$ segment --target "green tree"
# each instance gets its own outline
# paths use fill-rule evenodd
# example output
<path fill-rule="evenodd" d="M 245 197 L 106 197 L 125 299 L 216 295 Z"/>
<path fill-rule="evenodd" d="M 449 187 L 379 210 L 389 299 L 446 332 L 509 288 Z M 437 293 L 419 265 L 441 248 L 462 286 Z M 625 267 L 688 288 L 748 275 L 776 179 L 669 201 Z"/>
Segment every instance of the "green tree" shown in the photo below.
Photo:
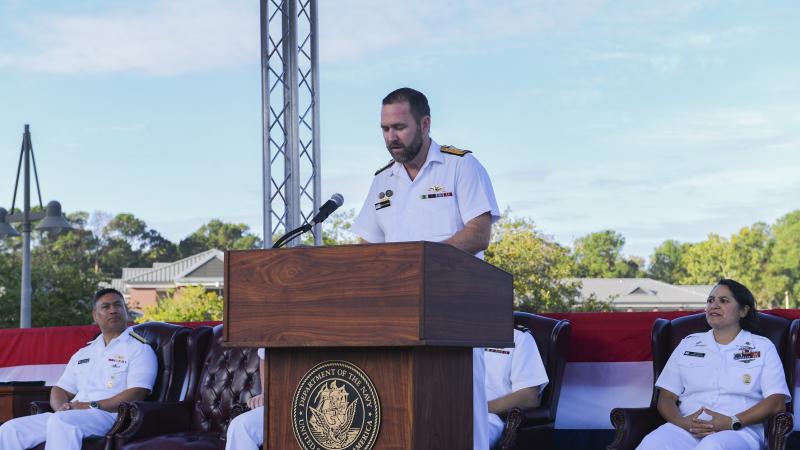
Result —
<path fill-rule="evenodd" d="M 207 290 L 201 286 L 188 286 L 175 290 L 169 290 L 166 296 L 158 297 L 156 305 L 144 307 L 142 316 L 136 322 L 159 321 L 179 322 L 198 321 L 213 321 L 222 320 L 223 298 L 215 292 Z"/>
<path fill-rule="evenodd" d="M 501 220 L 494 225 L 492 241 L 485 254 L 486 261 L 514 275 L 514 303 L 515 309 L 532 312 L 555 311 L 567 311 L 571 309 L 579 295 L 580 283 L 569 280 L 575 268 L 567 249 L 554 242 L 536 230 L 534 224 L 530 219 L 520 218 L 510 218 L 507 211 Z"/>
<path fill-rule="evenodd" d="M 640 274 L 639 262 L 632 260 L 627 260 L 621 255 L 626 239 L 620 234 L 611 230 L 596 232 L 577 239 L 574 244 L 573 256 L 577 266 L 577 276 L 595 278 L 616 278 L 635 277 Z"/>
<path fill-rule="evenodd" d="M 765 286 L 765 271 L 772 247 L 772 240 L 769 228 L 767 224 L 759 222 L 750 227 L 744 227 L 737 233 L 732 235 L 729 241 L 723 275 L 726 277 L 735 279 L 745 285 L 752 291 L 759 303 L 759 307 L 771 307 L 771 300 Z"/>
<path fill-rule="evenodd" d="M 358 238 L 350 231 L 355 218 L 355 211 L 352 209 L 346 211 L 333 213 L 322 225 L 322 245 L 327 246 L 333 245 L 354 244 L 359 242 Z M 300 238 L 303 245 L 314 246 L 314 235 L 310 232 L 305 234 Z"/>
<path fill-rule="evenodd" d="M 102 228 L 100 237 L 102 241 L 95 268 L 96 270 L 119 277 L 123 267 L 145 267 L 150 265 L 154 262 L 167 262 L 176 260 L 178 256 L 177 246 L 162 236 L 156 231 L 148 228 L 145 222 L 129 213 L 120 213 L 115 216 Z"/>
<path fill-rule="evenodd" d="M 675 240 L 667 240 L 654 250 L 654 252 L 650 259 L 650 266 L 648 272 L 650 277 L 668 283 L 673 284 L 686 275 L 681 264 L 681 259 L 688 248 L 690 244 L 681 243 Z"/>
<path fill-rule="evenodd" d="M 706 241 L 694 244 L 690 244 L 684 253 L 680 261 L 680 267 L 684 274 L 677 280 L 681 284 L 713 284 L 721 278 L 725 276 L 729 249 L 730 244 L 726 239 L 716 234 L 711 233 Z"/>
<path fill-rule="evenodd" d="M 769 298 L 777 305 L 782 305 L 787 298 L 791 307 L 800 307 L 800 210 L 796 210 L 778 219 L 772 229 L 772 234 L 774 238 L 766 266 L 765 283 L 765 289 Z"/>
<path fill-rule="evenodd" d="M 20 281 L 21 265 L 18 253 L 14 253 L 6 249 L 0 252 L 0 328 L 10 328 L 19 326 L 20 294 Z"/>
<path fill-rule="evenodd" d="M 178 245 L 180 257 L 183 258 L 214 248 L 221 250 L 239 250 L 261 248 L 261 239 L 257 236 L 251 233 L 248 226 L 244 224 L 236 224 L 223 222 L 217 219 L 213 219 L 206 224 L 202 225 L 199 229 L 183 240 Z"/>
<path fill-rule="evenodd" d="M 91 311 L 93 306 L 92 297 L 100 281 L 108 279 L 94 270 L 95 254 L 97 250 L 98 240 L 91 231 L 86 229 L 87 213 L 79 212 L 67 215 L 67 219 L 72 223 L 73 229 L 59 234 L 40 234 L 37 244 L 32 250 L 31 263 L 32 307 L 32 325 L 37 327 L 50 326 L 88 324 L 92 322 Z"/>

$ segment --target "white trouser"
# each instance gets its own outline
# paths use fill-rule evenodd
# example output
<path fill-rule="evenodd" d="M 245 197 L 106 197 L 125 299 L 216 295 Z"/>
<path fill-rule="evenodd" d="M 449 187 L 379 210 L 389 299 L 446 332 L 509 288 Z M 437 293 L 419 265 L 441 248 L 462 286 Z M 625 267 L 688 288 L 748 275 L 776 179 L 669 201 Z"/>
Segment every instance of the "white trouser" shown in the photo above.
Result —
<path fill-rule="evenodd" d="M 687 431 L 671 423 L 666 423 L 647 435 L 636 449 L 638 450 L 761 450 L 764 445 L 763 435 L 759 436 L 758 431 L 763 431 L 761 427 L 756 428 L 745 427 L 737 431 L 727 430 L 714 433 L 702 439 L 695 438 Z"/>
<path fill-rule="evenodd" d="M 498 415 L 492 413 L 488 413 L 488 426 L 489 444 L 490 448 L 495 445 L 502 435 L 503 430 L 505 425 Z"/>
<path fill-rule="evenodd" d="M 0 447 L 4 450 L 23 450 L 31 448 L 45 441 L 47 450 L 55 449 L 62 450 L 80 450 L 83 438 L 94 436 L 105 436 L 112 426 L 116 418 L 116 414 L 97 409 L 71 410 L 54 413 L 46 413 L 16 418 L 4 423 L 0 428 Z"/>
<path fill-rule="evenodd" d="M 264 440 L 263 432 L 264 422 L 264 407 L 262 406 L 243 413 L 234 418 L 230 423 L 227 430 L 226 450 L 257 450 Z"/>
<path fill-rule="evenodd" d="M 485 386 L 485 371 L 484 352 L 483 348 L 473 348 L 473 420 L 474 442 L 474 450 L 489 450 L 488 412 L 488 403 L 486 399 Z"/>

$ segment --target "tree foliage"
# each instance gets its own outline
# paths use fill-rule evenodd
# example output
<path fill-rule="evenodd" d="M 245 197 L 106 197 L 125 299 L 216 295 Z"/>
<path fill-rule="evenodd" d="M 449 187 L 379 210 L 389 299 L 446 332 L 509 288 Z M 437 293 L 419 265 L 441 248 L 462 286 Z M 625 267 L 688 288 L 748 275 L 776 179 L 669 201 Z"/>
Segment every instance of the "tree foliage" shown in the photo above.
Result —
<path fill-rule="evenodd" d="M 800 307 L 800 209 L 780 218 L 772 228 L 772 240 L 766 266 L 766 271 L 764 279 L 765 289 L 775 305 L 782 305 L 785 299 L 789 299 L 790 307 Z"/>
<path fill-rule="evenodd" d="M 643 260 L 625 259 L 621 253 L 626 239 L 620 234 L 610 229 L 598 232 L 591 233 L 586 236 L 577 239 L 574 243 L 573 255 L 576 265 L 576 275 L 580 277 L 595 278 L 617 278 L 636 277 L 640 275 L 639 267 Z"/>
<path fill-rule="evenodd" d="M 664 242 L 654 250 L 654 252 L 650 259 L 649 276 L 655 279 L 668 283 L 673 284 L 686 275 L 682 262 L 683 255 L 690 246 L 671 239 Z"/>
<path fill-rule="evenodd" d="M 532 312 L 551 311 L 568 311 L 578 297 L 580 285 L 576 282 L 567 280 L 574 273 L 574 265 L 568 250 L 537 231 L 533 222 L 523 218 L 511 218 L 508 212 L 494 225 L 492 241 L 485 254 L 486 261 L 514 275 L 514 303 L 515 309 Z"/>
<path fill-rule="evenodd" d="M 91 299 L 99 284 L 120 276 L 123 267 L 151 267 L 154 262 L 172 262 L 182 257 L 177 245 L 146 225 L 144 221 L 127 212 L 112 216 L 100 211 L 91 215 L 85 212 L 76 212 L 66 215 L 74 229 L 58 234 L 33 232 L 32 238 L 31 273 L 32 297 L 32 326 L 74 325 L 91 323 Z M 7 238 L 0 241 L 0 327 L 18 327 L 20 307 L 21 238 Z M 245 225 L 211 220 L 183 241 L 185 250 L 197 253 L 213 248 L 227 249 L 250 248 L 260 245 L 259 237 L 251 234 Z"/>
<path fill-rule="evenodd" d="M 198 321 L 215 321 L 222 320 L 223 306 L 223 298 L 214 291 L 208 291 L 202 286 L 186 286 L 176 290 L 171 290 L 164 296 L 159 297 L 155 305 L 144 307 L 143 314 L 136 322 L 159 321 L 183 322 Z"/>
<path fill-rule="evenodd" d="M 184 258 L 212 248 L 223 250 L 243 250 L 261 248 L 261 239 L 257 236 L 251 233 L 248 226 L 244 224 L 236 224 L 223 222 L 217 219 L 212 219 L 186 238 L 181 241 L 178 246 L 180 257 Z"/>

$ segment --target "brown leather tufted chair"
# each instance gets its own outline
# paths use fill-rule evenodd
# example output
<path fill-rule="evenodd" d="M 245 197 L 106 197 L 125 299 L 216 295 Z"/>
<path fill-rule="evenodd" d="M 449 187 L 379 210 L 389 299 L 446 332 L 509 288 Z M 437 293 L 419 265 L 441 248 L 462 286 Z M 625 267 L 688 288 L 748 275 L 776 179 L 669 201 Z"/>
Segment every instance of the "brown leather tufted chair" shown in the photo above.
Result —
<path fill-rule="evenodd" d="M 571 331 L 571 323 L 567 320 L 558 320 L 523 312 L 514 312 L 514 324 L 529 329 L 533 336 L 542 358 L 549 381 L 542 395 L 541 403 L 538 407 L 526 409 L 513 408 L 504 418 L 506 425 L 501 438 L 494 448 L 504 450 L 515 448 L 549 448 L 551 442 L 569 346 Z"/>
<path fill-rule="evenodd" d="M 665 422 L 656 407 L 660 390 L 654 386 L 650 407 L 644 408 L 616 408 L 611 411 L 611 421 L 616 431 L 614 441 L 607 448 L 611 450 L 633 450 L 647 434 Z M 651 339 L 653 358 L 654 380 L 658 378 L 671 354 L 681 340 L 689 334 L 710 330 L 703 312 L 670 320 L 658 318 L 653 325 Z M 794 385 L 794 370 L 797 357 L 796 349 L 800 320 L 791 321 L 787 319 L 758 312 L 761 333 L 756 333 L 771 339 L 783 362 L 787 383 L 791 392 Z M 785 449 L 786 439 L 793 429 L 792 407 L 789 402 L 786 413 L 779 413 L 765 422 L 765 429 L 767 448 L 771 450 Z"/>
<path fill-rule="evenodd" d="M 186 327 L 160 322 L 146 322 L 133 327 L 134 331 L 146 339 L 154 350 L 157 356 L 158 368 L 157 376 L 151 393 L 146 400 L 151 401 L 179 400 L 187 373 L 187 345 L 190 329 Z M 108 434 L 103 438 L 85 439 L 82 448 L 86 450 L 104 449 L 109 450 L 114 448 L 113 435 L 128 426 L 125 405 L 121 405 L 117 419 Z M 45 412 L 52 412 L 49 402 L 31 402 L 31 414 L 37 414 Z M 44 450 L 44 442 L 35 448 L 35 450 Z"/>
<path fill-rule="evenodd" d="M 202 343 L 212 331 L 207 327 L 196 328 L 190 337 L 190 359 L 201 361 L 190 372 L 188 394 L 185 401 L 171 402 L 133 402 L 128 407 L 131 422 L 128 428 L 116 435 L 117 448 L 126 450 L 139 449 L 216 449 L 224 447 L 224 438 L 234 405 L 240 403 L 261 392 L 259 376 L 259 360 L 256 349 L 227 348 L 222 346 L 222 324 L 213 328 L 210 345 Z M 206 355 L 201 360 L 198 355 Z M 203 347 L 209 348 L 205 353 Z"/>

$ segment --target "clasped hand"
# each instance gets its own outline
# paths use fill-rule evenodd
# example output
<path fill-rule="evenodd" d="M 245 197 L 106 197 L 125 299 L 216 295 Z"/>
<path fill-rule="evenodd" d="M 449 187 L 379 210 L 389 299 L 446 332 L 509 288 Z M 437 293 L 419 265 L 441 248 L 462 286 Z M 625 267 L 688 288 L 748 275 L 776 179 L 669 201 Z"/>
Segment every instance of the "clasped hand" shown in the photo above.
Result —
<path fill-rule="evenodd" d="M 684 417 L 682 427 L 688 431 L 694 436 L 698 438 L 702 438 L 719 431 L 730 430 L 732 422 L 731 417 L 706 408 L 699 408 L 696 412 Z M 711 417 L 711 419 L 701 419 L 698 417 L 704 413 Z"/>

